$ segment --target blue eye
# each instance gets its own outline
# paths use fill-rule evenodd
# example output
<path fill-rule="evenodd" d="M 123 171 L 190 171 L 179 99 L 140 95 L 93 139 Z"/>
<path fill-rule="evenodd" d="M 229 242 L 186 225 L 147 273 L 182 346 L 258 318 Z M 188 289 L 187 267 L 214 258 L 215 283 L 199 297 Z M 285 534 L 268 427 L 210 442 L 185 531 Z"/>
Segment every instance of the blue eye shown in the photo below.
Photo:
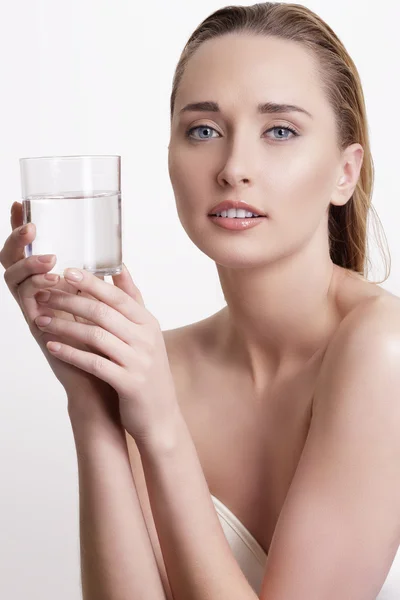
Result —
<path fill-rule="evenodd" d="M 195 131 L 200 129 L 204 131 L 214 131 L 218 134 L 214 128 L 207 125 L 199 125 L 188 130 L 185 135 L 189 138 L 198 141 L 212 139 L 211 137 L 199 138 L 193 138 L 191 134 Z M 290 127 L 285 126 L 281 125 L 277 125 L 265 131 L 265 133 L 276 130 L 283 131 L 287 131 L 293 134 L 294 137 L 297 137 L 299 134 L 295 130 Z M 272 140 L 277 141 L 290 139 L 290 137 L 274 137 Z"/>
<path fill-rule="evenodd" d="M 217 131 L 213 128 L 205 125 L 200 125 L 190 129 L 186 132 L 186 136 L 190 138 L 192 137 L 191 134 L 192 132 L 197 130 L 200 129 L 204 131 L 204 130 L 208 130 Z M 212 139 L 210 138 L 199 138 L 202 139 Z M 199 139 L 198 137 L 197 140 Z"/>
<path fill-rule="evenodd" d="M 278 126 L 275 126 L 266 131 L 267 132 L 276 130 L 281 131 L 287 131 L 292 133 L 293 135 L 293 137 L 297 137 L 299 135 L 295 130 L 290 127 L 285 126 L 281 125 L 276 125 Z M 273 139 L 278 140 L 282 140 L 291 139 L 287 137 L 281 138 L 283 137 L 279 137 L 277 138 L 273 138 Z"/>

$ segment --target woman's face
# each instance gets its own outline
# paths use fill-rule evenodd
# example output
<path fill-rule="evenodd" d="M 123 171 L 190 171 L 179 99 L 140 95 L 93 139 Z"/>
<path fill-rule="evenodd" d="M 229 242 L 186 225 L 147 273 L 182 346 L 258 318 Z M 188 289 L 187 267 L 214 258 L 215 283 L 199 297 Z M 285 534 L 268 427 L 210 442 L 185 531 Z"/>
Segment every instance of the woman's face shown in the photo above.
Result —
<path fill-rule="evenodd" d="M 261 266 L 300 250 L 316 233 L 318 228 L 325 227 L 327 236 L 327 211 L 341 172 L 341 155 L 336 143 L 335 116 L 323 93 L 313 59 L 299 44 L 277 38 L 238 34 L 230 34 L 203 43 L 188 62 L 177 93 L 169 149 L 169 173 L 175 196 L 179 218 L 190 239 L 207 255 L 220 265 L 231 267 Z M 215 204 L 225 200 L 243 200 L 268 215 L 256 227 L 240 231 L 229 231 L 214 224 L 208 215 Z M 294 105 L 306 110 L 311 116 L 301 111 L 258 113 L 257 106 L 266 102 Z M 218 104 L 219 112 L 198 110 L 180 112 L 187 104 L 208 101 Z"/>

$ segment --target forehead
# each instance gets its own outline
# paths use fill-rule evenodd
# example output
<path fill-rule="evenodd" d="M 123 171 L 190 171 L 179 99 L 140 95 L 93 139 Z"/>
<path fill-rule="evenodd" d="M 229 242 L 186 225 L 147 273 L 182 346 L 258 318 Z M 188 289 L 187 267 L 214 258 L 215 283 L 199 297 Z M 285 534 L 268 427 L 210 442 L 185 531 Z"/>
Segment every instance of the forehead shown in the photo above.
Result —
<path fill-rule="evenodd" d="M 312 113 L 316 113 L 320 104 L 326 102 L 318 75 L 316 59 L 298 43 L 273 37 L 261 36 L 244 33 L 235 33 L 208 40 L 201 45 L 188 61 L 177 93 L 176 106 L 178 110 L 189 102 L 204 100 L 218 101 L 224 108 L 224 99 L 239 106 L 264 101 L 286 102 L 303 106 Z"/>

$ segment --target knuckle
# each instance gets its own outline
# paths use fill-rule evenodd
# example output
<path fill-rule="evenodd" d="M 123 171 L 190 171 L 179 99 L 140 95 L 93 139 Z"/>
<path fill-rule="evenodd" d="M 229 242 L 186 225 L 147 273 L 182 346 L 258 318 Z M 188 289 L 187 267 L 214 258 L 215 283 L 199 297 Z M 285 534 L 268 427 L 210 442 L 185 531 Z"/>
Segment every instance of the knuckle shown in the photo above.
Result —
<path fill-rule="evenodd" d="M 144 388 L 147 382 L 147 379 L 144 373 L 136 373 L 133 378 L 132 385 L 135 391 L 139 391 Z"/>
<path fill-rule="evenodd" d="M 147 355 L 151 355 L 153 352 L 154 347 L 152 341 L 149 336 L 150 335 L 146 335 L 146 337 L 141 340 L 140 349 L 140 355 L 142 359 L 143 357 Z"/>
<path fill-rule="evenodd" d="M 105 365 L 105 359 L 100 356 L 96 355 L 92 358 L 91 364 L 91 368 L 93 373 L 101 373 L 104 371 Z"/>
<path fill-rule="evenodd" d="M 117 308 L 122 308 L 129 305 L 131 300 L 129 297 L 123 296 L 119 294 L 114 293 L 111 297 L 110 299 L 110 303 L 114 306 L 119 307 Z"/>
<path fill-rule="evenodd" d="M 88 331 L 88 337 L 89 341 L 99 342 L 104 341 L 106 332 L 105 331 L 105 330 L 100 327 L 95 326 L 91 326 Z"/>
<path fill-rule="evenodd" d="M 34 274 L 31 279 L 32 285 L 35 288 L 40 288 L 47 287 L 52 284 L 51 283 L 50 281 L 45 280 L 43 275 L 38 274 Z"/>
<path fill-rule="evenodd" d="M 109 316 L 109 307 L 105 304 L 101 302 L 96 302 L 93 306 L 91 310 L 91 320 L 93 321 L 97 320 L 101 321 L 106 320 Z"/>
<path fill-rule="evenodd" d="M 153 365 L 153 357 L 151 354 L 147 353 L 142 353 L 140 363 L 143 374 L 151 370 L 151 369 Z"/>
<path fill-rule="evenodd" d="M 25 259 L 25 266 L 29 273 L 35 272 L 38 267 L 39 267 L 40 263 L 38 263 L 37 258 L 35 255 L 31 255 Z"/>
<path fill-rule="evenodd" d="M 158 339 L 158 333 L 156 328 L 154 327 L 148 327 L 146 332 L 146 336 L 144 341 L 145 343 L 145 347 L 150 351 L 156 347 Z"/>

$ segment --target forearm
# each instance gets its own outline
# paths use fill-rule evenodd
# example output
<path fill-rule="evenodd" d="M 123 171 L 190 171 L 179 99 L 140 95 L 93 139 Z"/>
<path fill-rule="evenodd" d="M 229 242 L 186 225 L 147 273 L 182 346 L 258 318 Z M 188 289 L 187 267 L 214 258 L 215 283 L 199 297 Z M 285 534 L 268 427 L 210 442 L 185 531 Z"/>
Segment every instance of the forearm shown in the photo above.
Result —
<path fill-rule="evenodd" d="M 141 445 L 140 450 L 150 502 L 171 587 L 175 600 L 255 600 L 257 596 L 247 581 L 236 560 L 225 537 L 212 501 L 207 483 L 192 439 L 182 416 L 178 416 L 176 424 L 171 430 L 171 434 L 163 436 L 163 441 Z"/>
<path fill-rule="evenodd" d="M 140 600 L 147 598 L 162 600 L 166 598 L 134 483 L 131 470 L 124 429 L 112 423 L 103 426 L 86 424 L 71 419 L 77 454 L 79 478 L 79 494 L 81 573 L 83 600 Z"/>

